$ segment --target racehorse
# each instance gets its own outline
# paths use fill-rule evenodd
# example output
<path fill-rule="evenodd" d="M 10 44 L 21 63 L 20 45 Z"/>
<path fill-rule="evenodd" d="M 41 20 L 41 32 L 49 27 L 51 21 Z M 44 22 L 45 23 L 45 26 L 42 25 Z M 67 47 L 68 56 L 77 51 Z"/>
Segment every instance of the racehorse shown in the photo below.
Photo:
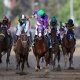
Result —
<path fill-rule="evenodd" d="M 72 65 L 73 63 L 73 53 L 74 55 L 76 41 L 75 41 L 74 37 L 71 32 L 73 31 L 68 29 L 67 34 L 64 34 L 62 41 L 62 48 L 64 57 L 65 65 L 65 69 L 67 66 L 67 59 L 69 56 L 69 69 L 73 69 Z M 68 35 L 68 33 L 69 33 L 69 34 Z"/>
<path fill-rule="evenodd" d="M 2 24 L 1 24 L 0 29 L 0 63 L 2 63 L 2 59 L 1 59 L 4 54 L 7 53 L 6 64 L 7 64 L 6 69 L 8 69 L 8 65 L 10 61 L 9 59 L 11 50 L 12 48 L 12 38 L 10 34 L 9 35 L 7 31 L 7 27 L 6 27 Z M 2 26 L 2 27 L 1 28 L 1 26 Z M 3 53 L 3 54 L 2 55 L 2 53 Z"/>
<path fill-rule="evenodd" d="M 41 58 L 44 57 L 45 58 L 46 66 L 46 72 L 48 71 L 47 67 L 48 69 L 49 59 L 49 52 L 47 40 L 45 36 L 44 37 L 44 32 L 43 28 L 40 32 L 38 29 L 38 34 L 35 41 L 34 40 L 33 52 L 36 58 L 37 64 L 36 71 L 40 70 L 40 66 L 39 63 Z"/>
<path fill-rule="evenodd" d="M 55 66 L 55 64 L 56 58 L 58 61 L 58 65 L 57 69 L 60 70 L 60 52 L 59 41 L 56 34 L 57 31 L 53 28 L 51 30 L 51 36 L 52 48 L 51 53 L 50 51 L 51 57 L 51 62 L 53 66 L 53 70 Z M 54 59 L 52 58 L 54 57 Z M 54 56 L 53 55 L 54 53 Z"/>
<path fill-rule="evenodd" d="M 16 44 L 14 51 L 15 51 L 17 64 L 16 67 L 16 69 L 20 69 L 20 67 L 21 67 L 22 73 L 24 69 L 24 64 L 26 60 L 28 65 L 28 60 L 29 50 L 28 39 L 27 35 L 24 31 L 20 33 L 22 34 L 19 36 L 17 41 Z M 20 66 L 20 65 L 21 65 L 21 66 Z"/>

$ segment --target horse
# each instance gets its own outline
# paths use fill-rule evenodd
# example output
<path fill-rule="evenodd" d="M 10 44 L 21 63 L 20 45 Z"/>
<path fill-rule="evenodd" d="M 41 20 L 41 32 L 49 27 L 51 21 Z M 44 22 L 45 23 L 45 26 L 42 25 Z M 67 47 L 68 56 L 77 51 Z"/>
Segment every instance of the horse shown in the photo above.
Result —
<path fill-rule="evenodd" d="M 69 35 L 68 32 L 74 32 L 72 30 L 68 29 L 67 33 L 68 34 L 64 34 L 63 36 L 62 43 L 62 49 L 64 57 L 65 65 L 65 69 L 67 66 L 67 59 L 69 56 L 69 69 L 73 69 L 72 65 L 73 63 L 73 55 L 75 50 L 75 46 L 76 42 L 73 35 L 71 34 L 73 33 L 69 33 Z"/>
<path fill-rule="evenodd" d="M 45 59 L 46 64 L 46 68 L 45 72 L 48 72 L 48 68 L 47 70 L 49 62 L 49 50 L 47 40 L 45 36 L 44 37 L 44 32 L 43 28 L 40 32 L 38 29 L 38 34 L 35 41 L 34 42 L 34 46 L 32 46 L 33 52 L 35 56 L 37 62 L 36 71 L 39 71 L 40 69 L 40 64 L 39 63 L 41 58 L 44 57 Z"/>
<path fill-rule="evenodd" d="M 2 63 L 2 56 L 7 53 L 6 64 L 6 68 L 8 71 L 8 65 L 10 62 L 9 57 L 10 59 L 10 54 L 12 47 L 12 38 L 10 34 L 8 34 L 7 29 L 8 28 L 4 26 L 6 25 L 1 24 L 2 27 L 0 27 L 0 63 Z M 2 53 L 3 53 L 3 54 L 2 55 Z"/>
<path fill-rule="evenodd" d="M 51 59 L 50 59 L 53 66 L 53 70 L 55 66 L 55 62 L 57 58 L 58 64 L 58 65 L 57 69 L 60 70 L 60 52 L 59 41 L 56 34 L 57 31 L 53 28 L 51 30 L 51 36 L 52 48 L 50 52 L 51 56 Z M 54 57 L 54 59 L 52 58 Z M 53 55 L 54 53 L 54 56 Z"/>
<path fill-rule="evenodd" d="M 28 38 L 26 33 L 25 32 L 21 32 L 21 35 L 19 36 L 15 46 L 14 52 L 15 51 L 16 59 L 17 63 L 16 68 L 17 69 L 21 70 L 19 69 L 21 68 L 22 73 L 24 69 L 24 65 L 25 61 L 27 61 L 27 65 L 28 65 L 28 61 L 29 49 L 29 44 L 28 46 L 29 42 L 28 44 Z M 20 65 L 21 65 L 21 66 L 20 67 Z"/>

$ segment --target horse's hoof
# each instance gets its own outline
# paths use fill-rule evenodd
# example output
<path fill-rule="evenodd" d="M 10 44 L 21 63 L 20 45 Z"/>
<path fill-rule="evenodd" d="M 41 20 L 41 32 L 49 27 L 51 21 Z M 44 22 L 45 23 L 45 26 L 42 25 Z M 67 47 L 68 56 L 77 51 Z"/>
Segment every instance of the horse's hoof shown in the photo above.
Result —
<path fill-rule="evenodd" d="M 40 70 L 36 69 L 36 73 L 37 72 Z"/>
<path fill-rule="evenodd" d="M 21 71 L 22 72 L 16 72 L 16 74 L 23 75 L 28 75 L 26 73 Z"/>
<path fill-rule="evenodd" d="M 40 69 L 45 69 L 45 67 L 41 67 Z"/>
<path fill-rule="evenodd" d="M 20 75 L 26 75 L 26 73 L 25 72 L 21 72 Z"/>
<path fill-rule="evenodd" d="M 69 67 L 68 70 L 74 70 L 74 67 Z"/>
<path fill-rule="evenodd" d="M 30 66 L 26 66 L 29 68 L 30 68 Z"/>
<path fill-rule="evenodd" d="M 45 73 L 49 73 L 49 70 L 47 69 L 46 68 Z"/>
<path fill-rule="evenodd" d="M 35 67 L 35 71 L 38 72 L 39 70 L 39 68 Z"/>
<path fill-rule="evenodd" d="M 7 71 L 10 69 L 6 68 L 6 72 Z"/>
<path fill-rule="evenodd" d="M 35 69 L 36 72 L 40 71 L 38 70 L 40 69 Z"/>
<path fill-rule="evenodd" d="M 61 67 L 59 65 L 57 68 L 57 71 L 61 71 Z"/>

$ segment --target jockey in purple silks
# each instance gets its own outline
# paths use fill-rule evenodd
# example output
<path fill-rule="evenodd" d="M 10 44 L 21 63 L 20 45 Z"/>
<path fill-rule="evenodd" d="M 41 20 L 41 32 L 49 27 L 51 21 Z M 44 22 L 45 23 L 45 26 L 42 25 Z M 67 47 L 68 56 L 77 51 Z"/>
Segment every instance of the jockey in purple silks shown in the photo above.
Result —
<path fill-rule="evenodd" d="M 44 34 L 47 38 L 49 43 L 49 48 L 51 48 L 50 41 L 51 43 L 50 38 L 48 34 L 48 26 L 49 28 L 48 19 L 48 15 L 43 11 L 45 10 L 40 9 L 42 10 L 39 10 L 37 11 L 36 24 L 35 37 L 36 40 L 37 34 L 39 36 L 43 35 L 41 33 L 42 29 L 44 29 Z M 39 35 L 38 33 L 39 30 Z"/>

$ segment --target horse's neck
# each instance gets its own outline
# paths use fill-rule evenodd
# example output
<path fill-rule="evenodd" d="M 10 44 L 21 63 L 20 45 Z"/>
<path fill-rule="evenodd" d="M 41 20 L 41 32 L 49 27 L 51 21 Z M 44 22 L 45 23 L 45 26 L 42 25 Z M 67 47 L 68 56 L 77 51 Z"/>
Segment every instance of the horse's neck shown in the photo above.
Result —
<path fill-rule="evenodd" d="M 57 38 L 56 32 L 51 32 L 51 35 L 52 39 L 56 40 Z"/>
<path fill-rule="evenodd" d="M 17 42 L 17 44 L 19 47 L 23 45 L 22 44 L 21 39 L 18 39 Z"/>

